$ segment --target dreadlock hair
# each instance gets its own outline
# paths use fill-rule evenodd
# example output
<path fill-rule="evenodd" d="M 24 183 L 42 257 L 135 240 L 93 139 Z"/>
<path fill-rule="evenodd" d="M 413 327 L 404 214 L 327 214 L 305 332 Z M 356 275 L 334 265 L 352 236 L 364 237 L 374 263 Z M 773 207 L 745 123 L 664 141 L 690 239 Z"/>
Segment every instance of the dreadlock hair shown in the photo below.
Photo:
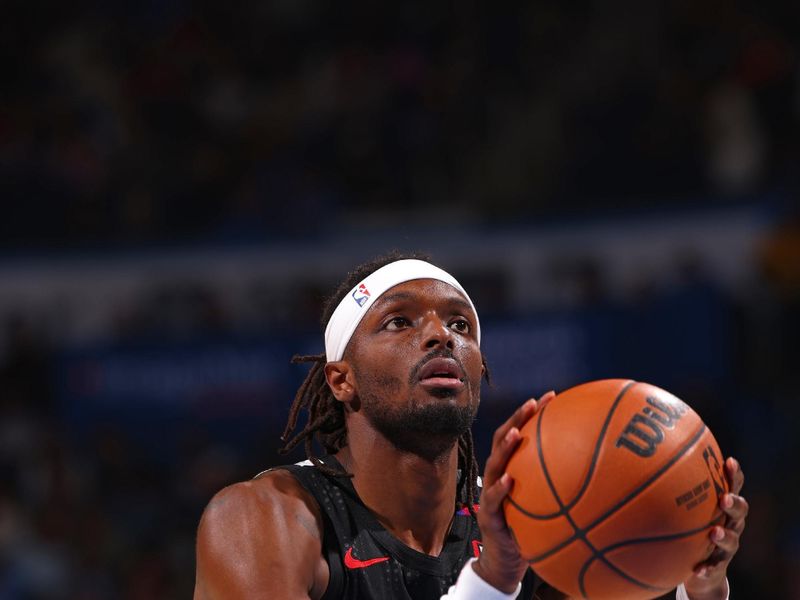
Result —
<path fill-rule="evenodd" d="M 287 423 L 281 438 L 284 444 L 278 451 L 282 454 L 286 454 L 302 443 L 308 458 L 315 466 L 328 475 L 352 477 L 351 473 L 335 469 L 324 464 L 314 451 L 313 441 L 317 440 L 328 454 L 333 454 L 348 444 L 343 404 L 336 400 L 327 384 L 323 368 L 327 362 L 326 353 L 314 355 L 296 355 L 290 360 L 293 364 L 311 362 L 312 367 L 297 392 L 290 409 Z M 355 268 L 324 303 L 321 321 L 323 331 L 335 309 L 347 293 L 359 282 L 383 266 L 402 259 L 416 259 L 430 261 L 429 256 L 418 253 L 402 253 L 395 251 L 376 258 Z M 458 463 L 461 474 L 458 485 L 457 494 L 458 501 L 474 515 L 473 507 L 477 491 L 478 466 L 474 451 L 472 431 L 468 430 L 458 438 Z M 299 432 L 293 433 L 296 428 L 299 415 L 303 409 L 308 413 L 307 423 Z M 490 383 L 489 368 L 483 355 L 484 378 Z"/>

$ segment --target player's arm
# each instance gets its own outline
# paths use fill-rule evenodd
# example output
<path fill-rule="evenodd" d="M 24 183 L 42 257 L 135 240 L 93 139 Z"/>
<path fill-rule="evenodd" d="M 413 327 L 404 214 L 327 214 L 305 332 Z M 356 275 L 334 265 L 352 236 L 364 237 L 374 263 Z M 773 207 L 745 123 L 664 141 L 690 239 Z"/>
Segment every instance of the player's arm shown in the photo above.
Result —
<path fill-rule="evenodd" d="M 329 572 L 321 551 L 323 527 L 319 508 L 314 500 L 289 472 L 277 470 L 269 472 L 254 480 L 233 485 L 216 494 L 205 510 L 199 525 L 196 550 L 197 562 L 194 600 L 279 599 L 319 598 L 327 587 Z"/>
<path fill-rule="evenodd" d="M 505 471 L 509 460 L 521 441 L 520 429 L 539 410 L 556 395 L 550 391 L 538 401 L 530 400 L 521 406 L 494 434 L 491 453 L 486 463 L 483 480 L 484 487 L 481 496 L 481 507 L 477 517 L 483 540 L 483 552 L 473 567 L 480 577 L 497 589 L 507 593 L 513 593 L 528 567 L 528 563 L 522 558 L 515 540 L 506 523 L 503 508 L 503 501 L 511 489 L 512 481 L 510 477 Z"/>

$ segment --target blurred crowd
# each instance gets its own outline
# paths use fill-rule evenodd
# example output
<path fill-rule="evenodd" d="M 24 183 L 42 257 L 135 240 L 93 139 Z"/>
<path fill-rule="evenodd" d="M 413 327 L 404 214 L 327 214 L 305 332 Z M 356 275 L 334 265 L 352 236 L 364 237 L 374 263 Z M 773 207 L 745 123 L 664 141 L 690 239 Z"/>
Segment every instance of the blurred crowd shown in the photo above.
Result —
<path fill-rule="evenodd" d="M 405 221 L 507 220 L 590 207 L 635 206 L 662 201 L 697 203 L 783 186 L 795 178 L 798 155 L 798 8 L 795 2 L 670 1 L 647 5 L 631 0 L 603 3 L 551 1 L 498 6 L 483 3 L 378 5 L 366 2 L 327 4 L 307 1 L 126 3 L 81 1 L 38 8 L 16 0 L 4 3 L 0 34 L 0 189 L 6 217 L 0 221 L 0 244 L 7 247 L 79 246 L 187 239 L 257 239 L 314 234 L 331 226 L 366 223 L 407 206 L 429 210 L 402 214 Z"/>
<path fill-rule="evenodd" d="M 14 0 L 4 3 L 0 29 L 0 180 L 2 256 L 76 248 L 95 250 L 189 241 L 207 244 L 311 237 L 334 227 L 513 222 L 573 213 L 659 206 L 707 206 L 779 194 L 776 226 L 758 247 L 751 285 L 734 290 L 716 287 L 713 276 L 691 261 L 681 263 L 680 276 L 667 287 L 657 273 L 646 273 L 625 298 L 610 298 L 601 264 L 590 261 L 564 266 L 576 292 L 568 311 L 593 311 L 617 302 L 634 323 L 645 324 L 688 297 L 711 293 L 724 308 L 731 355 L 723 384 L 694 377 L 672 391 L 693 398 L 728 452 L 742 459 L 753 512 L 731 575 L 737 598 L 800 598 L 800 520 L 797 516 L 800 398 L 796 366 L 800 357 L 800 222 L 790 208 L 798 192 L 800 3 L 696 1 L 587 3 L 538 2 L 509 6 L 462 1 L 455 8 L 439 4 L 322 3 L 298 0 L 259 3 L 81 2 L 41 7 Z M 57 366 L 66 344 L 56 323 L 21 312 L 0 317 L 0 599 L 187 598 L 194 580 L 194 533 L 201 510 L 215 491 L 275 463 L 281 423 L 263 423 L 263 448 L 249 453 L 191 425 L 180 436 L 177 456 L 159 461 L 113 421 L 76 436 L 63 419 L 57 395 Z M 277 294 L 266 279 L 254 284 L 246 312 L 227 311 L 219 290 L 189 281 L 163 283 L 122 311 L 108 335 L 111 344 L 272 334 L 315 324 L 324 284 L 298 276 L 297 286 Z M 502 319 L 502 282 L 488 272 L 465 285 Z M 478 438 L 485 437 L 515 397 L 486 410 Z M 565 307 L 537 307 L 541 315 Z"/>

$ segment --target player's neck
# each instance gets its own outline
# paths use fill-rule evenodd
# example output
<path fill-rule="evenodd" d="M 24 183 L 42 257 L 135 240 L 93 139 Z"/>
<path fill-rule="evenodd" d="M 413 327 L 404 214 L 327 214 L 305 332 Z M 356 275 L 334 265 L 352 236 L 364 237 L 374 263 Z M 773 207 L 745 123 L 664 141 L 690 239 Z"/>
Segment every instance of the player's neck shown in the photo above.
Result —
<path fill-rule="evenodd" d="M 452 450 L 433 461 L 414 454 L 400 451 L 389 444 L 376 440 L 366 441 L 353 436 L 351 444 L 338 453 L 337 457 L 349 472 L 353 473 L 353 485 L 362 500 L 386 529 L 408 546 L 424 553 L 436 556 L 440 553 L 449 530 L 454 513 L 457 482 L 458 450 L 457 443 L 453 444 Z"/>

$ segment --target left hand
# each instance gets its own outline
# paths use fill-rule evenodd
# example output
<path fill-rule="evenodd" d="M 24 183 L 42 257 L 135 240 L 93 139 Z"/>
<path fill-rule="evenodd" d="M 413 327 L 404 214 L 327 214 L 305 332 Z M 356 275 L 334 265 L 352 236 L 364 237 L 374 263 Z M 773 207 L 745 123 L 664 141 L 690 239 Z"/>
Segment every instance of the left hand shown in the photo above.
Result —
<path fill-rule="evenodd" d="M 692 575 L 685 583 L 687 593 L 692 600 L 724 599 L 728 593 L 726 581 L 727 567 L 738 549 L 749 507 L 747 501 L 739 494 L 744 482 L 744 475 L 737 460 L 729 457 L 725 462 L 725 473 L 728 480 L 730 491 L 719 498 L 719 506 L 726 516 L 723 526 L 714 526 L 710 533 L 710 540 L 716 546 L 708 558 L 696 566 Z"/>
<path fill-rule="evenodd" d="M 513 481 L 506 471 L 509 460 L 522 440 L 520 429 L 555 396 L 555 392 L 549 392 L 537 401 L 532 399 L 523 404 L 494 434 L 491 453 L 485 465 L 480 509 L 477 515 L 478 524 L 482 535 L 483 549 L 479 558 L 473 565 L 473 569 L 483 580 L 504 593 L 512 593 L 528 568 L 528 563 L 522 557 L 516 542 L 505 520 L 503 505 L 503 501 L 512 488 Z"/>

